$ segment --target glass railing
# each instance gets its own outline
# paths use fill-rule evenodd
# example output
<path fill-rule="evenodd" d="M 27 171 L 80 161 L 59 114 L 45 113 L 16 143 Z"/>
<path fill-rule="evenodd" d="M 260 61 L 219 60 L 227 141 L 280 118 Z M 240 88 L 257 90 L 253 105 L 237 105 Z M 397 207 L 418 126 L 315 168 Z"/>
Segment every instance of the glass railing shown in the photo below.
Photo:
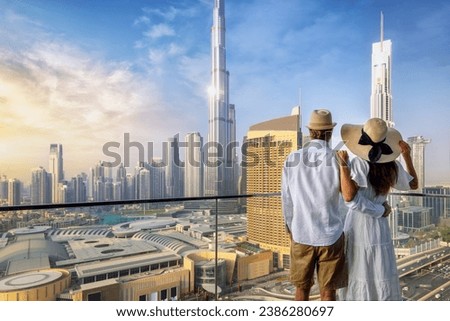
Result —
<path fill-rule="evenodd" d="M 289 239 L 285 231 L 281 211 L 280 193 L 264 194 L 93 202 L 61 204 L 22 205 L 0 207 L 0 300 L 130 300 L 293 300 L 295 288 L 289 281 Z M 450 251 L 448 247 L 450 239 L 450 196 L 412 193 L 391 193 L 388 200 L 393 209 L 389 219 L 404 300 L 450 300 Z M 318 289 L 313 286 L 311 299 L 318 299 Z"/>

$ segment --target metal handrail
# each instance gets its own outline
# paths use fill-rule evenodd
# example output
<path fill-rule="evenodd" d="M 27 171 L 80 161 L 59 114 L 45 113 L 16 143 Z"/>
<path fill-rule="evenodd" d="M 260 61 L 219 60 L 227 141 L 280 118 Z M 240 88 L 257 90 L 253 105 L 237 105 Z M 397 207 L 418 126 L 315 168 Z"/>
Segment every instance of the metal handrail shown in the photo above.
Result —
<path fill-rule="evenodd" d="M 28 205 L 0 206 L 0 212 L 13 211 L 45 209 L 66 208 L 93 207 L 119 205 L 146 204 L 151 203 L 175 202 L 194 201 L 206 200 L 227 199 L 245 198 L 254 197 L 256 194 L 250 194 L 248 195 L 232 195 L 214 196 L 192 197 L 163 198 L 153 199 L 135 199 L 131 200 L 109 201 L 80 202 L 74 203 L 54 203 L 42 204 Z"/>
<path fill-rule="evenodd" d="M 206 200 L 235 199 L 257 197 L 266 197 L 279 196 L 282 194 L 278 192 L 279 193 L 260 193 L 250 194 L 228 195 L 207 196 L 197 197 L 183 197 L 169 198 L 147 199 L 135 199 L 131 200 L 109 201 L 82 202 L 72 203 L 52 203 L 44 204 L 24 205 L 0 206 L 0 212 L 47 209 L 64 208 L 96 207 L 105 206 L 140 204 L 171 202 L 199 201 Z M 442 194 L 409 193 L 393 192 L 389 195 L 424 197 L 450 198 L 450 195 Z"/>

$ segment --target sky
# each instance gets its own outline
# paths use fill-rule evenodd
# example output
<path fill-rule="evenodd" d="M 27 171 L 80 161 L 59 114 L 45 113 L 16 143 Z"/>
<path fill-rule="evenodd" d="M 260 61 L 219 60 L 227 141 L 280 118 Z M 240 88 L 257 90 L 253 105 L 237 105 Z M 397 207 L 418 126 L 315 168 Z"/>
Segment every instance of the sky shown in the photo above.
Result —
<path fill-rule="evenodd" d="M 213 0 L 111 0 L 107 1 L 57 0 L 0 0 L 0 174 L 30 182 L 32 168 L 40 166 L 48 169 L 49 146 L 53 143 L 63 144 L 65 179 L 87 171 L 100 160 L 111 161 L 104 153 L 103 146 L 109 142 L 119 142 L 122 149 L 126 135 L 149 151 L 148 142 L 153 143 L 155 157 L 160 153 L 162 143 L 177 133 L 182 139 L 188 132 L 199 132 L 207 141 L 208 107 L 207 89 L 210 83 L 211 59 L 211 33 Z M 250 126 L 263 121 L 289 115 L 295 105 L 301 104 L 303 132 L 312 109 L 329 108 L 337 124 L 333 143 L 338 142 L 340 128 L 343 123 L 363 124 L 370 116 L 371 58 L 372 43 L 380 41 L 380 11 L 384 13 L 384 38 L 393 42 L 392 75 L 393 114 L 395 126 L 405 138 L 419 135 L 432 140 L 426 147 L 426 185 L 450 184 L 450 18 L 450 2 L 443 0 L 341 0 L 225 0 L 227 68 L 230 73 L 230 102 L 236 105 L 237 138 L 240 142 Z M 138 150 L 129 149 L 133 158 Z"/>

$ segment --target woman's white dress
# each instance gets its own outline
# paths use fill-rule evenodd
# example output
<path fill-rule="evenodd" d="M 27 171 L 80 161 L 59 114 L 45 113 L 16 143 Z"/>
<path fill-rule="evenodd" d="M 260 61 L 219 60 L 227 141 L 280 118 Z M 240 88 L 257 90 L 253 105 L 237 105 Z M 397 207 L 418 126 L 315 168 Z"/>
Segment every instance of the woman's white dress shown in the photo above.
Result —
<path fill-rule="evenodd" d="M 360 212 L 356 209 L 356 202 L 350 202 L 346 204 L 349 208 L 345 222 L 344 232 L 346 236 L 346 254 L 349 276 L 348 287 L 338 290 L 339 300 L 379 301 L 396 300 L 401 300 L 401 293 L 395 255 L 388 218 L 384 217 L 377 218 L 371 215 Z M 358 184 L 359 188 L 357 197 L 365 197 L 375 203 L 381 204 L 387 199 L 386 195 L 376 195 L 368 180 L 369 164 L 365 161 L 357 157 L 351 161 L 351 177 Z M 400 162 L 396 161 L 398 168 L 398 180 L 394 188 L 400 190 L 410 190 L 409 183 L 412 178 L 403 168 Z"/>

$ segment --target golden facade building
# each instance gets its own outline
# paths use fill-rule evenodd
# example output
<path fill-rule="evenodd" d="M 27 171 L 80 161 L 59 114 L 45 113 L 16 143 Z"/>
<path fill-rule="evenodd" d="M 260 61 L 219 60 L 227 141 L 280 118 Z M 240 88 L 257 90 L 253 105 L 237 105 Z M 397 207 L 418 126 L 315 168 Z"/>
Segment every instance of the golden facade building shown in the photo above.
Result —
<path fill-rule="evenodd" d="M 70 293 L 70 299 L 74 301 L 164 301 L 179 300 L 180 297 L 191 291 L 190 284 L 191 272 L 184 268 L 175 268 L 167 271 L 156 273 L 145 273 L 119 278 L 100 281 L 81 285 L 79 289 L 75 290 Z"/>
<path fill-rule="evenodd" d="M 254 194 L 281 193 L 281 175 L 285 159 L 291 152 L 298 149 L 301 145 L 302 136 L 301 132 L 300 107 L 295 107 L 291 115 L 259 123 L 251 126 L 247 134 L 247 144 L 244 161 L 246 168 L 247 184 L 247 194 Z M 274 266 L 289 268 L 289 259 L 290 239 L 285 229 L 285 225 L 282 213 L 281 196 L 266 197 L 252 197 L 247 200 L 247 235 L 250 242 L 257 243 L 260 247 L 271 250 L 274 254 Z"/>

